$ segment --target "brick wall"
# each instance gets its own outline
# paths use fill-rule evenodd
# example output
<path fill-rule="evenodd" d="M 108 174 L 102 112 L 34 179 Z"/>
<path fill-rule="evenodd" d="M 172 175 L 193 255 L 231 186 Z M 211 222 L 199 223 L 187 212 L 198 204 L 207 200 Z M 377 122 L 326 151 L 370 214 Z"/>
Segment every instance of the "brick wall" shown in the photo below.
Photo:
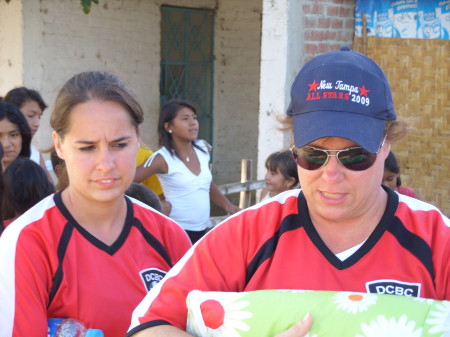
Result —
<path fill-rule="evenodd" d="M 303 5 L 304 23 L 304 57 L 306 61 L 317 54 L 328 51 L 337 49 L 344 44 L 350 45 L 352 43 L 354 34 L 354 22 L 355 0 L 306 0 Z"/>

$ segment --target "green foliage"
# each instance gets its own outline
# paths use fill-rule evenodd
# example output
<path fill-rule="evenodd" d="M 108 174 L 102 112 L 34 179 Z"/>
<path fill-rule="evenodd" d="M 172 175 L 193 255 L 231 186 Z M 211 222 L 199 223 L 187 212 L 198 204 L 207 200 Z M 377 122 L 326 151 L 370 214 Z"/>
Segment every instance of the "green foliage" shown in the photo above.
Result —
<path fill-rule="evenodd" d="M 92 3 L 99 4 L 99 0 L 80 0 L 81 5 L 83 10 L 85 14 L 89 14 L 90 12 Z M 5 0 L 8 4 L 12 0 Z"/>
<path fill-rule="evenodd" d="M 80 0 L 83 10 L 85 14 L 89 14 L 90 12 L 92 3 L 99 4 L 99 0 Z M 10 0 L 5 0 L 8 1 Z"/>

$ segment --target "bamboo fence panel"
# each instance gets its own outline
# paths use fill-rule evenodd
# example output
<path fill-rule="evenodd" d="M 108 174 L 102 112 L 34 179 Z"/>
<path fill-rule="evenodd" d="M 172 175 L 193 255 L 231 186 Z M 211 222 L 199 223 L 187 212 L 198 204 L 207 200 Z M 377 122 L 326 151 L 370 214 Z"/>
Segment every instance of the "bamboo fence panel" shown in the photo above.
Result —
<path fill-rule="evenodd" d="M 446 215 L 450 215 L 450 71 L 450 40 L 404 39 L 365 37 L 355 38 L 353 48 L 368 55 L 381 66 L 389 80 L 393 94 L 394 104 L 398 117 L 404 119 L 413 119 L 412 128 L 408 135 L 392 147 L 401 167 L 402 185 L 414 188 L 418 193 L 420 198 L 435 205 L 443 211 Z"/>

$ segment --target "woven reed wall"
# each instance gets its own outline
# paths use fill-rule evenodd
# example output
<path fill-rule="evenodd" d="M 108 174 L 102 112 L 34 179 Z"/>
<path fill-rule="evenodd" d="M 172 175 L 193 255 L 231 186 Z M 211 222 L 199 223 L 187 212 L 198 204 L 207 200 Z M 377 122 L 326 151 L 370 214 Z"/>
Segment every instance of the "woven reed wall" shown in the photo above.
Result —
<path fill-rule="evenodd" d="M 392 147 L 401 167 L 402 185 L 414 188 L 418 193 L 420 198 L 435 205 L 443 211 L 446 215 L 450 215 L 450 46 L 450 40 L 400 39 L 368 37 L 355 39 L 353 48 L 367 55 L 376 61 L 384 70 L 390 82 L 396 111 L 399 117 L 413 117 L 415 120 L 408 135 Z"/>

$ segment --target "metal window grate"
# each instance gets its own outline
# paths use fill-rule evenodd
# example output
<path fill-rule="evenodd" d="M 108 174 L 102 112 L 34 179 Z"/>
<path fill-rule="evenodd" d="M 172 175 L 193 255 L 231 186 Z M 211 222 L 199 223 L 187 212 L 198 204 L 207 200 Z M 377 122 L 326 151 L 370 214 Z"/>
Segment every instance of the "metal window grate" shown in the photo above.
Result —
<path fill-rule="evenodd" d="M 214 56 L 213 54 L 214 14 L 213 10 L 161 6 L 162 15 L 161 32 L 161 55 L 160 101 L 161 105 L 173 98 L 180 98 L 192 101 L 197 108 L 198 118 L 200 126 L 199 138 L 205 139 L 212 145 L 213 133 L 213 65 Z"/>

